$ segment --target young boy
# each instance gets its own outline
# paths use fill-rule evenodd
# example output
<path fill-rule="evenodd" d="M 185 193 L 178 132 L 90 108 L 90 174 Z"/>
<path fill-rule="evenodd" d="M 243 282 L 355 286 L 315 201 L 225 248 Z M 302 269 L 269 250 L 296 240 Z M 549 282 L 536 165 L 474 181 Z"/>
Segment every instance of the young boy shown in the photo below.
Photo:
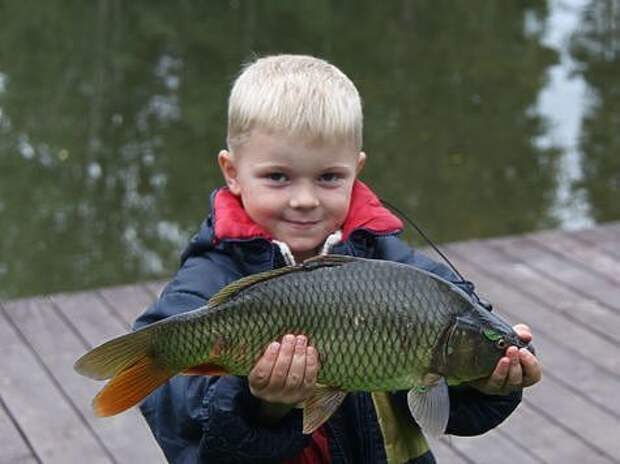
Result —
<path fill-rule="evenodd" d="M 318 254 L 333 253 L 397 261 L 424 268 L 454 282 L 471 294 L 474 286 L 457 278 L 449 269 L 412 250 L 395 236 L 402 230 L 402 222 L 383 207 L 371 190 L 356 178 L 364 164 L 361 100 L 353 83 L 335 67 L 322 60 L 307 56 L 284 55 L 261 58 L 245 68 L 234 84 L 229 100 L 228 149 L 219 152 L 218 161 L 227 185 L 211 195 L 211 214 L 183 253 L 181 268 L 158 300 L 136 321 L 135 328 L 204 305 L 217 290 L 240 277 L 301 261 Z M 174 463 L 330 463 L 435 463 L 421 431 L 407 410 L 406 392 L 384 393 L 350 393 L 336 413 L 311 436 L 302 435 L 301 411 L 292 407 L 308 398 L 316 384 L 320 355 L 301 334 L 289 334 L 269 345 L 247 378 L 228 376 L 176 377 L 148 397 L 140 407 L 167 458 Z M 521 389 L 539 381 L 542 371 L 534 355 L 511 346 L 488 379 L 450 389 L 450 416 L 446 434 L 473 435 L 484 433 L 504 420 L 521 401 Z M 533 338 L 527 326 L 519 325 L 515 328 L 526 341 Z"/>

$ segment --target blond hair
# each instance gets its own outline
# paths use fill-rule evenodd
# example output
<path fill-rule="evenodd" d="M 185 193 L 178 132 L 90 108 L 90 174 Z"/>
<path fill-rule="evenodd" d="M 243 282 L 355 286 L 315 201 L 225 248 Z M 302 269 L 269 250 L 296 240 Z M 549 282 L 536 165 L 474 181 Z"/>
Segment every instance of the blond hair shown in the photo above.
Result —
<path fill-rule="evenodd" d="M 244 67 L 235 81 L 229 98 L 227 143 L 229 150 L 233 151 L 247 140 L 252 130 L 257 129 L 299 138 L 305 142 L 331 142 L 348 144 L 361 151 L 363 122 L 361 99 L 355 86 L 349 78 L 336 67 L 321 59 L 303 55 L 276 55 L 257 59 Z"/>

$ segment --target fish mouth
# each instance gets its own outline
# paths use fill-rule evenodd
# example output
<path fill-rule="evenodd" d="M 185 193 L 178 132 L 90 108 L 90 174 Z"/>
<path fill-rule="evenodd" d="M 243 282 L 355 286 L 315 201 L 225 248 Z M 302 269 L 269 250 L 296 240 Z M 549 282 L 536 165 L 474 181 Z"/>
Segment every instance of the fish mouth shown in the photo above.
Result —
<path fill-rule="evenodd" d="M 520 349 L 524 348 L 531 352 L 534 356 L 536 351 L 533 344 L 529 342 L 527 342 L 517 336 L 515 336 L 513 340 L 513 345 Z"/>
<path fill-rule="evenodd" d="M 536 355 L 536 351 L 533 344 L 532 343 L 529 343 L 525 344 L 524 348 L 526 348 L 531 354 L 535 356 Z"/>

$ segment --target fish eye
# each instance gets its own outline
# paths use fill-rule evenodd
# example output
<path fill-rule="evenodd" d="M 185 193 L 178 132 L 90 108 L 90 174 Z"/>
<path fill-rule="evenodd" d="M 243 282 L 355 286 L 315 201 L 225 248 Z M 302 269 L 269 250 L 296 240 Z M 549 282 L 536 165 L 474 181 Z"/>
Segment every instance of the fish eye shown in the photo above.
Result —
<path fill-rule="evenodd" d="M 505 339 L 503 338 L 498 338 L 500 339 L 496 340 L 495 344 L 498 349 L 504 349 L 507 347 L 507 343 Z"/>

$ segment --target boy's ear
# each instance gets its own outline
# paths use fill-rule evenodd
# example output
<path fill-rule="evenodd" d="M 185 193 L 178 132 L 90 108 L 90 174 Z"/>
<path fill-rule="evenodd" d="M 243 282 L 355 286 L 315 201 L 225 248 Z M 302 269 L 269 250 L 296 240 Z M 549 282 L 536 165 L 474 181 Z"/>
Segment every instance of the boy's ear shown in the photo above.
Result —
<path fill-rule="evenodd" d="M 229 152 L 225 150 L 221 150 L 218 155 L 218 163 L 225 179 L 227 185 L 230 191 L 235 195 L 240 195 L 240 188 L 237 179 L 237 170 L 234 161 L 233 155 Z"/>
<path fill-rule="evenodd" d="M 366 160 L 366 153 L 362 151 L 362 152 L 359 153 L 357 164 L 356 174 L 359 174 L 363 168 L 365 164 Z"/>

